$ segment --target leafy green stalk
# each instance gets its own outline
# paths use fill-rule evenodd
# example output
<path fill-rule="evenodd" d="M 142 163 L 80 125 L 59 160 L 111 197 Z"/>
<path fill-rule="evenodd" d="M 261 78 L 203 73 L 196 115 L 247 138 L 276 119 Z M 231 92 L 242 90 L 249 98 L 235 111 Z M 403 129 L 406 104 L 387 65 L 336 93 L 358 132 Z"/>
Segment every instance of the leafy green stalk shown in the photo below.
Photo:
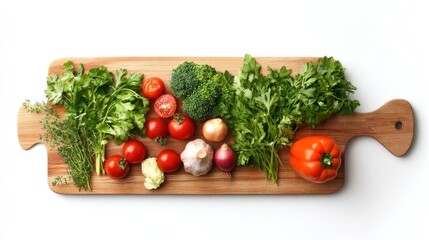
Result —
<path fill-rule="evenodd" d="M 97 141 L 98 145 L 94 148 L 95 160 L 95 164 L 96 174 L 99 175 L 103 175 L 105 174 L 105 170 L 104 169 L 103 164 L 105 160 L 105 147 L 107 143 L 107 140 L 105 140 L 105 136 L 103 135 L 99 135 L 99 138 L 98 136 Z"/>

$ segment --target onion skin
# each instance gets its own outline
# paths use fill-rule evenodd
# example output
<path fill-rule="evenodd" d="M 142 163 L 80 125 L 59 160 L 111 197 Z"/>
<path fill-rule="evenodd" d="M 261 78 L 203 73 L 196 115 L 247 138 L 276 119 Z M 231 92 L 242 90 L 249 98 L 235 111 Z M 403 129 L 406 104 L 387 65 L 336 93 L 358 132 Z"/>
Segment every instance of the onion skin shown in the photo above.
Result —
<path fill-rule="evenodd" d="M 228 133 L 228 127 L 225 121 L 224 121 L 220 118 L 215 118 L 208 120 L 203 124 L 202 131 L 204 138 L 209 141 L 216 142 L 222 142 L 226 137 Z"/>
<path fill-rule="evenodd" d="M 228 173 L 232 171 L 236 165 L 236 157 L 235 153 L 227 144 L 223 144 L 219 149 L 217 149 L 214 155 L 214 161 L 216 165 L 219 169 Z"/>

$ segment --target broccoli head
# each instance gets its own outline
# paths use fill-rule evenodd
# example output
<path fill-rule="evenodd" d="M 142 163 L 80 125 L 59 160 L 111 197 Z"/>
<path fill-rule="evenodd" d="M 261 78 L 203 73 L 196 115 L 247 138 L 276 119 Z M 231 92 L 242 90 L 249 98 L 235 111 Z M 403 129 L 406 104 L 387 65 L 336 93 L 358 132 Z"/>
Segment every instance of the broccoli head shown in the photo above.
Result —
<path fill-rule="evenodd" d="M 170 82 L 170 86 L 175 96 L 180 98 L 185 99 L 192 94 L 195 90 L 199 88 L 199 86 L 207 80 L 212 78 L 213 76 L 217 74 L 216 70 L 212 67 L 208 65 L 199 65 L 192 62 L 185 62 L 180 64 L 177 68 L 173 69 L 172 76 Z"/>
<path fill-rule="evenodd" d="M 187 113 L 192 119 L 199 121 L 203 121 L 210 118 L 216 117 L 219 113 L 219 103 L 222 97 L 222 91 L 221 87 L 217 84 L 210 81 L 207 81 L 202 85 L 187 98 L 183 102 L 183 112 Z"/>
<path fill-rule="evenodd" d="M 220 103 L 227 89 L 226 85 L 231 85 L 233 76 L 227 72 L 224 73 L 218 72 L 212 66 L 206 65 L 199 65 L 192 62 L 184 62 L 173 70 L 170 85 L 174 95 L 182 99 L 183 103 L 182 110 L 195 120 L 202 121 L 219 115 L 220 111 Z"/>

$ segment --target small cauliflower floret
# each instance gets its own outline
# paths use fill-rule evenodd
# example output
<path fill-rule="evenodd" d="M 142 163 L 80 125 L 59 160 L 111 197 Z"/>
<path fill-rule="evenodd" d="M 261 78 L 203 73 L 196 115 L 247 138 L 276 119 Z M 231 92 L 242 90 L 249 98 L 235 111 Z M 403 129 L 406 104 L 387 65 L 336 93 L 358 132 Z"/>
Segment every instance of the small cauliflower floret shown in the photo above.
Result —
<path fill-rule="evenodd" d="M 144 184 L 145 188 L 150 190 L 153 189 L 157 189 L 164 181 L 164 174 L 159 168 L 157 164 L 156 159 L 155 157 L 150 157 L 143 161 L 141 166 L 142 172 L 142 173 L 145 177 L 145 181 Z"/>

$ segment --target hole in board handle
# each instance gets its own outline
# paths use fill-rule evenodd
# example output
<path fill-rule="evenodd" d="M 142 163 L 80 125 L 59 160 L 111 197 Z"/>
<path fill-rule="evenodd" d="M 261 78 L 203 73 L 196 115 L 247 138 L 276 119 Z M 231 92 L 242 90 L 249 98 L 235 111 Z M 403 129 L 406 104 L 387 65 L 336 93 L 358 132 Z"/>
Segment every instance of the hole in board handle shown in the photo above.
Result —
<path fill-rule="evenodd" d="M 395 128 L 398 130 L 401 130 L 403 127 L 403 123 L 401 121 L 397 121 L 395 124 Z"/>

